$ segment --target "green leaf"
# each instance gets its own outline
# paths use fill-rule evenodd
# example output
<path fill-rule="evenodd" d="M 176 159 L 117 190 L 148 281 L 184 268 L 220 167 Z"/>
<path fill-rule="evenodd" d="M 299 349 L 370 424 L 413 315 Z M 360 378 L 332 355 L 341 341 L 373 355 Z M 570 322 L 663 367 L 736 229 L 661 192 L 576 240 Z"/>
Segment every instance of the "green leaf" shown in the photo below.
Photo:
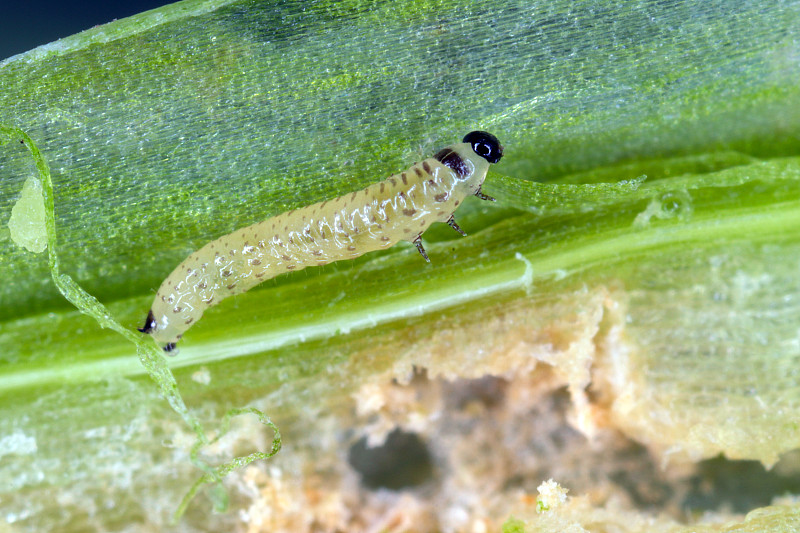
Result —
<path fill-rule="evenodd" d="M 414 365 L 437 377 L 517 376 L 543 361 L 562 371 L 578 408 L 588 381 L 608 394 L 607 412 L 616 427 L 666 456 L 749 458 L 770 464 L 797 445 L 797 269 L 800 240 L 800 87 L 797 83 L 800 10 L 793 4 L 566 2 L 180 2 L 85 32 L 0 62 L 0 125 L 27 134 L 51 169 L 54 248 L 61 270 L 0 234 L 0 435 L 19 436 L 0 445 L 0 497 L 8 515 L 35 530 L 82 526 L 81 519 L 100 498 L 113 498 L 116 511 L 98 511 L 97 522 L 110 529 L 143 513 L 155 524 L 167 521 L 198 474 L 188 457 L 193 434 L 167 406 L 137 357 L 135 333 L 161 280 L 192 250 L 238 227 L 373 183 L 479 128 L 493 132 L 505 146 L 505 155 L 484 186 L 497 205 L 470 200 L 455 214 L 468 239 L 436 227 L 423 236 L 433 265 L 424 265 L 411 245 L 281 277 L 213 309 L 186 334 L 180 354 L 157 372 L 183 392 L 184 420 L 214 424 L 231 408 L 255 403 L 281 427 L 284 441 L 335 456 L 314 435 L 366 423 L 338 407 L 366 384 L 402 380 Z M 515 320 L 531 331 L 548 331 L 574 317 L 574 346 L 593 346 L 578 357 L 556 342 L 549 361 L 534 350 L 522 360 L 498 355 Z M 25 147 L 4 133 L 0 157 L 0 211 L 7 221 L 27 179 L 42 172 Z M 256 430 L 236 429 L 207 462 L 217 464 L 265 446 Z M 118 324 L 118 332 L 102 328 L 66 301 L 52 280 L 67 283 L 88 307 Z M 194 509 L 212 529 L 226 527 L 200 503 Z M 53 496 L 67 490 L 73 497 L 60 505 Z"/>

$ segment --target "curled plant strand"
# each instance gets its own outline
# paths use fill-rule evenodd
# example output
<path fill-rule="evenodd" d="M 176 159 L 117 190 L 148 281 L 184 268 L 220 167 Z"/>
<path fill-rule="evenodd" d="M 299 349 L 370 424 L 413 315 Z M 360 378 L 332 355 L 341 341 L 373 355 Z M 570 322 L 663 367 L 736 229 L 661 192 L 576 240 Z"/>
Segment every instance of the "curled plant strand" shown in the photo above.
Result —
<path fill-rule="evenodd" d="M 271 428 L 273 432 L 272 446 L 270 452 L 254 452 L 248 455 L 235 458 L 214 468 L 203 468 L 207 473 L 196 481 L 184 497 L 174 515 L 173 519 L 174 523 L 180 518 L 193 498 L 204 485 L 214 483 L 221 489 L 222 479 L 232 470 L 244 467 L 259 459 L 268 459 L 280 451 L 282 444 L 280 432 L 277 426 L 261 411 L 255 408 L 249 407 L 231 409 L 225 414 L 219 435 L 207 444 L 198 439 L 190 450 L 193 463 L 206 465 L 198 456 L 200 450 L 204 445 L 216 443 L 230 430 L 230 422 L 233 417 L 243 414 L 255 414 L 261 423 Z M 225 492 L 221 490 L 211 499 L 215 500 L 215 510 L 222 511 L 227 507 L 227 501 L 221 501 L 225 496 Z"/>
<path fill-rule="evenodd" d="M 49 269 L 54 283 L 61 294 L 81 312 L 95 319 L 101 327 L 112 329 L 136 345 L 139 359 L 150 377 L 158 384 L 165 399 L 195 433 L 197 437 L 190 454 L 192 462 L 205 473 L 191 488 L 181 502 L 173 518 L 178 521 L 192 499 L 203 485 L 214 482 L 221 490 L 223 477 L 233 470 L 246 466 L 256 460 L 270 458 L 280 450 L 281 442 L 279 430 L 263 412 L 251 407 L 230 409 L 223 418 L 221 434 L 213 440 L 209 440 L 200 422 L 189 410 L 181 397 L 175 377 L 169 369 L 162 351 L 115 320 L 106 307 L 76 283 L 69 275 L 61 273 L 59 259 L 57 254 L 53 188 L 50 170 L 44 158 L 33 140 L 22 129 L 0 125 L 0 145 L 17 138 L 29 151 L 34 160 L 42 186 L 42 197 L 45 209 L 45 222 Z M 255 414 L 263 424 L 270 427 L 274 434 L 272 449 L 268 452 L 255 452 L 232 460 L 216 467 L 209 465 L 197 456 L 201 447 L 216 441 L 229 431 L 231 418 L 241 414 Z M 224 496 L 217 495 L 217 503 L 224 501 Z"/>

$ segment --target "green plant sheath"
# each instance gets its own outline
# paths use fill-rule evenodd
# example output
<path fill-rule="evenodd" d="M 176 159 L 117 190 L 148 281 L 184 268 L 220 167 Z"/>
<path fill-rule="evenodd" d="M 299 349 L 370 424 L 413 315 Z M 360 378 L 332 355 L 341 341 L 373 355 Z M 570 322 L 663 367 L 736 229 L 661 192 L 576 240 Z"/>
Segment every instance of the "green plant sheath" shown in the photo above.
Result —
<path fill-rule="evenodd" d="M 680 450 L 695 459 L 719 454 L 771 463 L 800 444 L 800 351 L 798 314 L 800 237 L 800 6 L 784 2 L 519 2 L 344 1 L 296 2 L 187 0 L 90 30 L 0 62 L 0 215 L 0 510 L 21 530 L 83 530 L 85 516 L 110 529 L 138 520 L 166 523 L 198 476 L 226 475 L 230 469 L 192 466 L 193 424 L 217 428 L 231 408 L 271 421 L 245 404 L 258 403 L 271 418 L 299 433 L 315 431 L 313 419 L 302 419 L 325 397 L 354 390 L 369 374 L 389 369 L 397 353 L 381 351 L 381 345 L 404 346 L 399 331 L 481 314 L 504 305 L 515 308 L 580 287 L 610 287 L 626 308 L 625 341 L 636 347 L 619 390 L 643 401 L 619 416 L 618 427 L 658 449 Z M 186 334 L 178 357 L 157 364 L 161 388 L 148 378 L 138 333 L 157 286 L 182 259 L 211 239 L 281 212 L 355 190 L 405 168 L 475 129 L 489 130 L 503 142 L 506 156 L 489 174 L 483 191 L 498 198 L 496 205 L 470 198 L 455 214 L 468 239 L 441 225 L 423 235 L 432 264 L 424 264 L 412 245 L 283 276 L 212 309 Z M 52 197 L 43 195 L 55 228 L 31 225 L 55 239 L 43 254 L 25 249 L 6 224 L 22 196 L 35 207 L 43 174 L 28 145 L 35 145 L 52 176 Z M 53 277 L 65 276 L 107 324 L 81 313 L 58 291 Z M 194 512 L 220 531 L 228 524 L 201 501 Z M 374 344 L 374 357 L 355 366 L 350 355 Z M 671 422 L 661 436 L 642 422 L 656 417 Z M 222 464 L 234 458 L 224 452 L 207 464 Z"/>

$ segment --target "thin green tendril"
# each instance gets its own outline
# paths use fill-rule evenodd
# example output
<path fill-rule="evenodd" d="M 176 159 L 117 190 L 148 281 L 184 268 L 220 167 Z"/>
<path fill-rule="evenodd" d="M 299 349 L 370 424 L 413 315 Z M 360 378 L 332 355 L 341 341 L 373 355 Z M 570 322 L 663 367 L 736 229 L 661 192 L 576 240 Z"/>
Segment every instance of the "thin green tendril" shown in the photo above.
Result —
<path fill-rule="evenodd" d="M 250 407 L 248 408 L 235 408 L 228 411 L 223 419 L 221 433 L 210 442 L 214 444 L 230 430 L 230 422 L 233 417 L 243 414 L 255 414 L 262 424 L 270 427 L 273 432 L 272 449 L 268 452 L 254 452 L 245 456 L 237 457 L 210 470 L 203 476 L 197 480 L 184 497 L 172 520 L 177 521 L 184 512 L 189 503 L 203 485 L 215 482 L 221 489 L 220 480 L 232 470 L 244 467 L 256 460 L 269 458 L 275 455 L 281 448 L 282 443 L 279 429 L 264 413 L 257 409 Z M 191 457 L 196 464 L 201 461 L 198 457 L 199 450 L 202 446 L 198 440 L 192 448 Z M 215 510 L 219 511 L 223 510 L 228 502 L 220 503 L 217 499 Z"/>
<path fill-rule="evenodd" d="M 160 348 L 153 343 L 121 325 L 95 297 L 85 291 L 68 275 L 61 273 L 59 261 L 56 251 L 56 234 L 53 187 L 49 168 L 43 156 L 31 138 L 23 130 L 0 124 L 0 146 L 17 139 L 28 148 L 34 160 L 42 185 L 43 202 L 45 206 L 45 219 L 49 268 L 54 282 L 61 294 L 81 312 L 95 319 L 101 327 L 113 329 L 136 346 L 139 359 L 149 375 L 160 387 L 162 394 L 171 406 L 195 432 L 197 438 L 191 449 L 191 461 L 205 473 L 189 490 L 182 500 L 173 517 L 173 521 L 179 520 L 193 498 L 204 485 L 212 483 L 216 485 L 212 498 L 215 504 L 215 510 L 224 510 L 227 499 L 222 486 L 222 478 L 234 469 L 246 466 L 258 459 L 267 459 L 275 455 L 281 448 L 281 440 L 279 430 L 263 412 L 253 407 L 231 409 L 224 417 L 220 434 L 213 441 L 209 440 L 199 420 L 189 411 L 180 394 L 177 383 Z M 215 442 L 229 431 L 231 418 L 242 414 L 255 414 L 261 423 L 271 428 L 274 434 L 271 452 L 255 452 L 245 456 L 237 457 L 216 467 L 211 466 L 199 457 L 199 452 L 202 447 Z"/>

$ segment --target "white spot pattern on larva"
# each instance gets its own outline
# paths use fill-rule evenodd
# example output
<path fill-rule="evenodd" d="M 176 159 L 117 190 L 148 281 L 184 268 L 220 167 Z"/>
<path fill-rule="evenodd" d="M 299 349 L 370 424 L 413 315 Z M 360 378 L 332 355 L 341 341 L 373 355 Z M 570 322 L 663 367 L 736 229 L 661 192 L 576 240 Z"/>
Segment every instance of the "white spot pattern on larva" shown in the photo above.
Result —
<path fill-rule="evenodd" d="M 236 231 L 206 245 L 192 254 L 165 279 L 158 291 L 142 331 L 151 334 L 157 342 L 166 344 L 165 350 L 171 350 L 189 327 L 200 319 L 205 309 L 220 302 L 228 296 L 244 292 L 266 280 L 286 272 L 357 257 L 366 253 L 391 246 L 402 240 L 414 242 L 424 258 L 429 260 L 418 237 L 434 222 L 450 222 L 456 207 L 469 195 L 481 196 L 480 189 L 490 165 L 500 159 L 502 148 L 493 136 L 484 132 L 472 132 L 465 137 L 463 142 L 446 147 L 434 156 L 414 165 L 406 171 L 365 188 L 362 195 L 352 192 L 338 198 L 291 211 Z"/>

